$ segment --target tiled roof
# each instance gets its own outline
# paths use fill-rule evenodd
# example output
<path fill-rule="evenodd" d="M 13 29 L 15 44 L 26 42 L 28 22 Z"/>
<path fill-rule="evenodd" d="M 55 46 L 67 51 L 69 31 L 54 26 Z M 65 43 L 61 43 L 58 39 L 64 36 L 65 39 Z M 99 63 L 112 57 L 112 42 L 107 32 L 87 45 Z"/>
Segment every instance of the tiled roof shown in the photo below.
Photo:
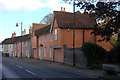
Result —
<path fill-rule="evenodd" d="M 30 34 L 27 34 L 27 35 L 15 37 L 16 38 L 15 42 L 19 42 L 29 40 L 30 38 Z"/>
<path fill-rule="evenodd" d="M 49 33 L 50 31 L 50 29 L 51 25 L 48 25 L 44 27 L 35 31 L 35 35 L 38 36 Z"/>
<path fill-rule="evenodd" d="M 8 38 L 3 41 L 2 40 L 2 44 L 13 44 L 15 42 L 16 38 Z"/>
<path fill-rule="evenodd" d="M 33 29 L 34 31 L 44 27 L 50 25 L 48 24 L 43 24 L 33 23 Z"/>
<path fill-rule="evenodd" d="M 58 11 L 54 11 L 54 19 L 56 19 L 58 27 L 61 28 L 73 28 L 73 13 Z M 75 28 L 84 28 L 82 27 L 87 28 L 93 28 L 96 22 L 95 17 L 94 17 L 90 14 L 85 14 L 75 13 Z"/>
<path fill-rule="evenodd" d="M 3 41 L 2 40 L 2 44 L 14 44 L 16 42 L 25 41 L 30 39 L 30 34 L 27 34 L 27 35 L 15 37 L 13 38 L 8 38 Z"/>

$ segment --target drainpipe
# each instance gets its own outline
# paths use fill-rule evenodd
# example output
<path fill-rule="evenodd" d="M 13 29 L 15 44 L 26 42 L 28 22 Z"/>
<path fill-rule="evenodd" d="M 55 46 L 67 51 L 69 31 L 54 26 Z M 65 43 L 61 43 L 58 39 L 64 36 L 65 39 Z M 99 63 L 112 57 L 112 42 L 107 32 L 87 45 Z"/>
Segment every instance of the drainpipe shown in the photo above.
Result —
<path fill-rule="evenodd" d="M 39 56 L 38 53 L 39 55 L 38 50 L 38 44 L 39 46 L 38 41 L 38 35 L 37 37 L 37 44 L 36 42 L 37 46 L 36 48 L 37 50 L 37 58 L 38 60 Z"/>
<path fill-rule="evenodd" d="M 85 35 L 85 30 L 83 25 L 83 44 L 85 41 L 84 37 L 85 39 L 84 33 Z"/>

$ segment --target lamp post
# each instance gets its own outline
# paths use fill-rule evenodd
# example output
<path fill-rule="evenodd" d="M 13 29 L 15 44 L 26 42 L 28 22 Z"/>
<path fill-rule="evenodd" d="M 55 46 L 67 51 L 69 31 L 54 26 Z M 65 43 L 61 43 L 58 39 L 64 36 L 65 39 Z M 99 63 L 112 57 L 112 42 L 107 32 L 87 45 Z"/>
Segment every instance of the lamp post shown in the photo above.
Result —
<path fill-rule="evenodd" d="M 73 5 L 73 66 L 75 66 L 75 0 L 74 0 Z"/>
<path fill-rule="evenodd" d="M 20 26 L 17 24 L 21 24 L 21 37 L 22 35 L 22 22 L 20 23 L 16 23 L 16 27 Z M 22 58 L 22 40 L 21 42 L 21 60 Z"/>

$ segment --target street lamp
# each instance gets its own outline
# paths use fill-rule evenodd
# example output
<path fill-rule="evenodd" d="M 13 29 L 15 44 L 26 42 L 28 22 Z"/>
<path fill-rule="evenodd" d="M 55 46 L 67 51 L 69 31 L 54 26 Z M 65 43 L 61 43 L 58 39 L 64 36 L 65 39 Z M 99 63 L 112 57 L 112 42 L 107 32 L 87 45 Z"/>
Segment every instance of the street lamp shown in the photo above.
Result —
<path fill-rule="evenodd" d="M 20 26 L 18 25 L 21 24 L 21 37 L 22 35 L 22 22 L 20 23 L 16 23 L 16 27 Z M 22 40 L 21 42 L 21 60 L 22 58 Z"/>

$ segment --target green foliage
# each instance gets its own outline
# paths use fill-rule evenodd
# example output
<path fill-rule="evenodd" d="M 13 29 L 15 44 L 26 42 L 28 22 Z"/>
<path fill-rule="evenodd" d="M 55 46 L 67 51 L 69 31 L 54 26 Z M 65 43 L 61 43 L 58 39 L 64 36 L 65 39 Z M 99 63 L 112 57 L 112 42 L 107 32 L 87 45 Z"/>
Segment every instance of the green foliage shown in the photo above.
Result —
<path fill-rule="evenodd" d="M 94 29 L 92 33 L 96 34 L 94 35 L 99 35 L 104 39 L 98 41 L 106 41 L 106 42 L 110 40 L 112 35 L 113 35 L 113 31 L 115 34 L 119 32 L 120 26 L 120 22 L 119 24 L 120 20 L 120 11 L 118 11 L 116 10 L 119 5 L 120 5 L 120 1 L 116 2 L 98 2 L 100 1 L 96 2 L 92 2 L 94 3 L 87 1 L 89 2 L 80 2 L 77 4 L 80 9 L 88 9 L 86 10 L 90 13 L 88 14 L 93 14 L 96 18 L 97 23 L 96 24 L 94 27 Z"/>
<path fill-rule="evenodd" d="M 110 63 L 115 64 L 119 64 L 120 62 L 120 43 L 119 43 L 115 46 L 114 46 L 113 50 L 112 48 L 108 56 L 109 60 Z"/>
<path fill-rule="evenodd" d="M 83 51 L 87 59 L 88 65 L 89 66 L 93 65 L 94 64 L 101 64 L 105 62 L 106 54 L 106 50 L 103 48 L 95 44 L 88 42 L 87 42 L 83 44 L 81 48 Z"/>

